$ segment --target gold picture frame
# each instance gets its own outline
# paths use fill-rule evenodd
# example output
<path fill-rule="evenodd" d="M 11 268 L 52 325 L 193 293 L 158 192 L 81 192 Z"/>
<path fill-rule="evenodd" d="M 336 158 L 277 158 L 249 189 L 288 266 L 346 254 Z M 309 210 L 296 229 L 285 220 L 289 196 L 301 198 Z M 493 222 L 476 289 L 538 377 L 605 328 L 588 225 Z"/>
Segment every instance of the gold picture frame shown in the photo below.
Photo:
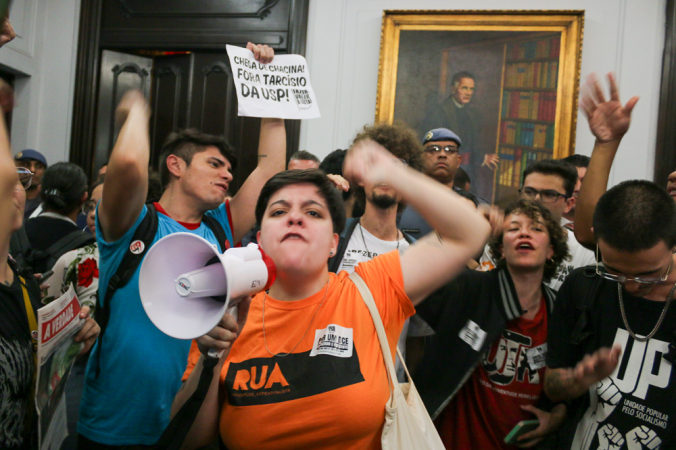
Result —
<path fill-rule="evenodd" d="M 584 12 L 577 10 L 528 11 L 492 10 L 386 10 L 383 14 L 375 119 L 377 123 L 391 123 L 395 120 L 404 120 L 422 136 L 428 130 L 442 126 L 446 129 L 443 118 L 429 111 L 451 109 L 450 103 L 453 99 L 457 108 L 464 107 L 457 91 L 459 87 L 458 75 L 471 73 L 477 88 L 463 113 L 477 115 L 473 128 L 463 131 L 468 141 L 466 169 L 473 176 L 472 191 L 493 202 L 501 202 L 517 195 L 521 174 L 528 163 L 534 160 L 565 157 L 574 153 L 584 18 Z M 497 168 L 489 162 L 488 154 L 498 154 Z"/>

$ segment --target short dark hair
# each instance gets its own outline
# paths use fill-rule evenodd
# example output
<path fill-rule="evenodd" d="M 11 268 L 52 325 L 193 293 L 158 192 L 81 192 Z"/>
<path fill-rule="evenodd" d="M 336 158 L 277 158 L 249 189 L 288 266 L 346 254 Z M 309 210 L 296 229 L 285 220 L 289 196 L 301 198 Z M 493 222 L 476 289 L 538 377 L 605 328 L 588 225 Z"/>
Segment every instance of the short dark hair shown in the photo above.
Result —
<path fill-rule="evenodd" d="M 318 169 L 309 169 L 305 170 L 289 170 L 278 173 L 268 180 L 263 187 L 260 194 L 256 205 L 255 212 L 256 219 L 259 229 L 262 223 L 262 219 L 271 197 L 278 191 L 285 187 L 292 185 L 308 183 L 316 186 L 320 195 L 326 201 L 333 225 L 333 229 L 335 233 L 340 233 L 343 229 L 345 225 L 346 219 L 345 211 L 341 195 L 336 187 L 322 171 Z"/>
<path fill-rule="evenodd" d="M 319 169 L 323 171 L 326 174 L 333 174 L 342 176 L 342 169 L 347 150 L 337 149 L 328 154 L 319 165 Z M 348 191 L 342 191 L 342 197 L 345 202 L 354 194 L 354 189 L 352 185 Z"/>
<path fill-rule="evenodd" d="M 602 240 L 610 246 L 620 251 L 634 252 L 648 249 L 653 247 L 663 240 L 669 249 L 676 245 L 676 204 L 669 194 L 661 187 L 652 182 L 644 180 L 629 180 L 621 183 L 608 190 L 599 200 L 594 211 L 593 221 L 594 233 L 597 240 Z"/>
<path fill-rule="evenodd" d="M 543 282 L 547 283 L 556 276 L 562 262 L 570 256 L 567 241 L 567 237 L 560 223 L 554 219 L 551 212 L 539 202 L 523 199 L 517 199 L 508 205 L 505 210 L 505 219 L 511 214 L 523 214 L 534 221 L 541 217 L 548 232 L 550 243 L 553 249 L 552 263 L 545 265 L 543 275 Z M 506 262 L 503 256 L 500 248 L 503 243 L 503 232 L 496 238 L 492 238 L 489 242 L 489 251 L 491 256 L 496 263 L 497 268 L 501 268 L 506 267 Z"/>
<path fill-rule="evenodd" d="M 81 206 L 83 195 L 88 191 L 88 179 L 83 169 L 74 163 L 66 162 L 60 162 L 51 166 L 46 170 L 42 180 L 42 196 L 44 203 L 45 210 L 52 210 L 59 214 L 68 215 Z"/>
<path fill-rule="evenodd" d="M 455 193 L 462 197 L 470 200 L 474 203 L 475 207 L 478 207 L 478 200 L 476 196 L 470 192 L 467 191 L 463 189 L 458 189 L 460 190 L 454 190 Z"/>
<path fill-rule="evenodd" d="M 523 174 L 522 185 L 523 187 L 526 177 L 533 173 L 538 173 L 546 175 L 553 175 L 558 176 L 562 179 L 566 197 L 571 197 L 573 193 L 577 180 L 578 176 L 576 168 L 572 164 L 559 160 L 542 160 L 534 163 L 526 168 Z"/>
<path fill-rule="evenodd" d="M 471 184 L 471 180 L 469 176 L 465 170 L 461 167 L 458 167 L 455 174 L 454 181 L 454 185 L 463 189 L 466 184 L 469 183 Z"/>
<path fill-rule="evenodd" d="M 567 157 L 561 159 L 561 161 L 567 162 L 567 163 L 571 164 L 577 168 L 587 168 L 591 158 L 585 155 L 578 154 L 574 154 Z"/>
<path fill-rule="evenodd" d="M 320 165 L 320 161 L 318 157 L 311 153 L 307 151 L 303 150 L 300 150 L 295 152 L 295 153 L 291 155 L 290 160 L 306 160 L 315 162 Z"/>
<path fill-rule="evenodd" d="M 166 163 L 168 156 L 174 155 L 184 160 L 187 166 L 189 166 L 195 154 L 206 150 L 207 147 L 216 147 L 220 152 L 229 162 L 234 171 L 237 161 L 234 150 L 227 142 L 223 136 L 219 136 L 202 133 L 195 129 L 186 129 L 176 132 L 170 133 L 161 149 L 159 163 L 160 179 L 164 190 L 168 186 L 171 176 Z"/>
<path fill-rule="evenodd" d="M 454 86 L 458 83 L 459 83 L 462 78 L 469 78 L 473 80 L 475 80 L 475 76 L 471 73 L 467 71 L 461 71 L 454 74 L 451 80 L 451 85 Z"/>
<path fill-rule="evenodd" d="M 422 173 L 424 167 L 422 157 L 422 147 L 416 133 L 407 125 L 400 121 L 390 124 L 385 123 L 370 125 L 365 125 L 352 142 L 352 146 L 363 140 L 370 139 L 380 144 L 396 157 L 403 160 L 412 168 Z M 364 189 L 361 187 L 355 189 L 356 197 L 356 202 L 365 206 L 366 202 Z M 405 208 L 404 204 L 400 203 L 399 207 L 400 213 Z"/>
<path fill-rule="evenodd" d="M 148 190 L 146 198 L 146 203 L 153 203 L 159 201 L 162 195 L 163 191 L 159 173 L 153 169 L 149 168 L 148 177 Z"/>

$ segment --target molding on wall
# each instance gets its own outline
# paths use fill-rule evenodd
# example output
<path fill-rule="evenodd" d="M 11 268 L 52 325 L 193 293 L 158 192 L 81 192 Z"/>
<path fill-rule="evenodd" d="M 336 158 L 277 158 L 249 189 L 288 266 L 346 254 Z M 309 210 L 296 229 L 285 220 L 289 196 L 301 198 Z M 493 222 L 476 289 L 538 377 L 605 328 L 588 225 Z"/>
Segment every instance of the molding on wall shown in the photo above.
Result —
<path fill-rule="evenodd" d="M 178 17 L 183 18 L 226 18 L 230 19 L 249 18 L 258 18 L 262 20 L 269 15 L 272 8 L 277 4 L 279 0 L 265 0 L 261 7 L 256 10 L 245 10 L 248 8 L 239 8 L 231 3 L 227 2 L 222 2 L 223 11 L 195 12 L 191 12 L 189 7 L 182 9 L 178 8 L 172 11 L 171 7 L 167 7 L 167 1 L 144 2 L 149 6 L 139 10 L 138 2 L 134 0 L 118 0 L 123 10 L 123 14 L 127 17 L 135 17 L 174 18 Z M 245 6 L 251 6 L 252 3 L 261 3 L 248 1 Z M 237 9 L 245 9 L 242 11 L 237 11 Z"/>

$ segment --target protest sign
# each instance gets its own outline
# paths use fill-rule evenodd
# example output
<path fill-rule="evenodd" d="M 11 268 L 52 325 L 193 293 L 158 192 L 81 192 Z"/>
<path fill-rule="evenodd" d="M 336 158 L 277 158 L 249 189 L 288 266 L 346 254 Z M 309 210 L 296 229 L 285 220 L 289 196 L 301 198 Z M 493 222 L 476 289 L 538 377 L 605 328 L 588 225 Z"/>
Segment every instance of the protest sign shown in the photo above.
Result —
<path fill-rule="evenodd" d="M 311 86 L 306 59 L 299 55 L 276 55 L 270 64 L 261 64 L 254 59 L 253 52 L 247 49 L 234 46 L 225 45 L 230 61 L 237 93 L 239 116 L 293 119 L 307 119 L 321 117 L 314 93 Z"/>
<path fill-rule="evenodd" d="M 39 450 L 58 449 L 67 435 L 67 424 L 65 400 L 65 386 L 74 361 L 85 344 L 74 342 L 74 338 L 77 333 L 84 325 L 86 321 L 79 318 L 80 306 L 78 299 L 71 283 L 67 292 L 57 299 L 38 310 L 38 346 L 37 355 L 38 367 L 35 402 L 38 413 L 38 424 Z"/>

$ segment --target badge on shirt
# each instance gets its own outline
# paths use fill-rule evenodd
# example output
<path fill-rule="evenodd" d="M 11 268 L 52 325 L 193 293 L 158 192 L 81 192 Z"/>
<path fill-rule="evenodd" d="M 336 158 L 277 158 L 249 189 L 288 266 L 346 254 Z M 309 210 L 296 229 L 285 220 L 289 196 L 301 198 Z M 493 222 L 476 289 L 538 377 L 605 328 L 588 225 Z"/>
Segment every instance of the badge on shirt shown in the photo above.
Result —
<path fill-rule="evenodd" d="M 311 357 L 319 355 L 327 355 L 345 358 L 350 358 L 353 353 L 353 328 L 346 328 L 336 324 L 330 324 L 324 329 L 319 329 L 315 330 L 315 337 L 313 347 L 310 354 Z"/>
<path fill-rule="evenodd" d="M 532 370 L 538 370 L 546 366 L 546 362 L 545 362 L 547 350 L 547 342 L 541 345 L 530 349 L 525 349 L 527 360 L 529 365 Z"/>
<path fill-rule="evenodd" d="M 486 338 L 487 333 L 479 327 L 476 323 L 469 319 L 464 328 L 459 332 L 459 337 L 468 344 L 476 351 L 480 351 L 483 345 Z"/>

